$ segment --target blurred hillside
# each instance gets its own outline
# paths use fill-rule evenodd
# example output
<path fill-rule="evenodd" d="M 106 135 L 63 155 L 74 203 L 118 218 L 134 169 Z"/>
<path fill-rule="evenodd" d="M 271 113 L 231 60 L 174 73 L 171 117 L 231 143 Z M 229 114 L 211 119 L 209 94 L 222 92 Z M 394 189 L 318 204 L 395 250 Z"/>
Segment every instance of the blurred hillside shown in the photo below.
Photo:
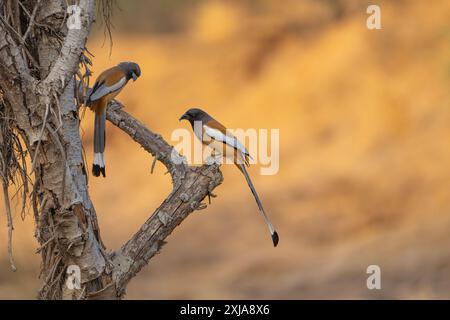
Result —
<path fill-rule="evenodd" d="M 161 252 L 130 284 L 127 298 L 141 299 L 190 298 L 244 298 L 289 299 L 320 298 L 450 298 L 450 175 L 448 139 L 450 135 L 450 1 L 436 0 L 431 7 L 426 1 L 381 1 L 383 30 L 371 31 L 366 28 L 366 1 L 294 1 L 256 0 L 236 1 L 155 1 L 120 1 L 114 17 L 113 46 L 111 55 L 100 28 L 87 45 L 94 56 L 94 77 L 107 67 L 124 60 L 139 61 L 143 74 L 137 82 L 129 84 L 119 97 L 129 112 L 169 140 L 173 129 L 189 126 L 178 122 L 179 116 L 189 107 L 200 106 L 231 128 L 279 128 L 281 133 L 280 172 L 274 176 L 259 176 L 258 166 L 249 170 L 255 185 L 280 236 L 280 246 L 274 249 L 245 180 L 233 167 L 223 167 L 225 181 L 216 191 L 217 197 L 207 209 L 193 214 L 174 232 Z M 131 236 L 167 195 L 171 185 L 160 163 L 150 175 L 152 158 L 119 130 L 108 124 L 106 157 L 108 164 L 108 179 L 90 179 L 90 191 L 99 219 L 103 238 L 109 248 L 115 249 Z M 33 238 L 33 223 L 31 213 L 23 223 L 18 212 L 15 218 L 14 246 L 18 272 L 9 272 L 6 252 L 6 226 L 0 232 L 0 298 L 34 298 L 38 285 L 39 256 L 34 254 L 37 245 Z M 382 291 L 369 291 L 366 287 L 366 267 L 373 264 L 380 265 L 382 273 Z M 82 123 L 83 137 L 89 165 L 92 159 L 92 114 L 87 110 Z"/>

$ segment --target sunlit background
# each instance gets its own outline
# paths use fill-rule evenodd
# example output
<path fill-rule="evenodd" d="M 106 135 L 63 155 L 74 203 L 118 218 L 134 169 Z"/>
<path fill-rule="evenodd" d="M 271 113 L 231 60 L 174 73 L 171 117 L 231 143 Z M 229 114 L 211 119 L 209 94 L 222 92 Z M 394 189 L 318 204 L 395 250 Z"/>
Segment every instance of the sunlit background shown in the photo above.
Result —
<path fill-rule="evenodd" d="M 368 30 L 366 24 L 368 2 L 356 0 L 226 0 L 175 0 L 129 1 L 121 0 L 115 10 L 112 48 L 99 18 L 88 47 L 93 56 L 94 78 L 104 69 L 125 60 L 138 61 L 142 70 L 141 79 L 127 86 L 118 98 L 130 113 L 169 141 L 173 129 L 189 127 L 177 120 L 188 107 L 200 106 L 230 128 L 280 128 L 280 172 L 273 176 L 260 176 L 258 166 L 250 168 L 250 174 L 272 220 L 280 235 L 280 245 L 274 249 L 245 180 L 234 166 L 223 166 L 224 182 L 215 192 L 218 196 L 206 210 L 195 212 L 171 235 L 162 250 L 129 285 L 126 297 L 130 299 L 201 299 L 410 298 L 450 298 L 450 2 L 446 0 L 422 1 L 370 1 L 381 6 L 382 30 Z M 89 177 L 90 192 L 97 211 L 103 239 L 109 249 L 117 249 L 139 228 L 170 191 L 170 179 L 160 163 L 150 175 L 152 158 L 119 129 L 107 124 L 107 179 Z M 38 279 L 40 258 L 36 251 L 31 210 L 23 222 L 17 207 L 15 215 L 14 254 L 18 271 L 10 272 L 6 249 L 6 218 L 0 215 L 0 298 L 34 298 L 41 283 Z M 82 123 L 83 139 L 89 165 L 92 159 L 92 113 L 86 110 Z M 366 267 L 379 264 L 382 275 L 382 290 L 367 290 Z"/>

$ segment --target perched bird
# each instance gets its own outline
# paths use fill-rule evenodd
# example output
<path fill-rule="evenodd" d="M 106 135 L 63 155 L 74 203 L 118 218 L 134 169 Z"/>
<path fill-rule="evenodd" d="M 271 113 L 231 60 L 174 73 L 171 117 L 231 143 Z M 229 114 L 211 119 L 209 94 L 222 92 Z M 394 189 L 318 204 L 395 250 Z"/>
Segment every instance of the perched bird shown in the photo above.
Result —
<path fill-rule="evenodd" d="M 105 162 L 104 158 L 105 140 L 106 108 L 109 102 L 117 96 L 130 79 L 136 80 L 141 75 L 141 71 L 139 65 L 133 62 L 121 62 L 118 65 L 104 71 L 99 75 L 92 89 L 87 94 L 86 105 L 90 107 L 95 114 L 94 137 L 94 158 L 92 171 L 94 176 L 98 177 L 101 173 L 105 178 Z"/>
<path fill-rule="evenodd" d="M 235 137 L 229 133 L 225 127 L 201 109 L 194 108 L 189 110 L 181 116 L 179 120 L 185 120 L 189 121 L 197 138 L 205 145 L 213 149 L 214 153 L 231 159 L 238 169 L 243 173 L 255 199 L 261 213 L 270 232 L 274 246 L 277 246 L 279 239 L 278 235 L 271 223 L 266 213 L 244 165 L 249 166 L 249 153 L 242 143 Z"/>

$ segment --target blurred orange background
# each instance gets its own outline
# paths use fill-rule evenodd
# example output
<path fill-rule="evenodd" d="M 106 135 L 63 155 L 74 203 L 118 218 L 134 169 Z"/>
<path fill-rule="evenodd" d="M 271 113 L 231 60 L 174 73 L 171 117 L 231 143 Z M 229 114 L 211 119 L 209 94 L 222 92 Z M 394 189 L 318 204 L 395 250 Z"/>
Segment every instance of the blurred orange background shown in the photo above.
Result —
<path fill-rule="evenodd" d="M 425 1 L 380 1 L 382 30 L 368 30 L 366 25 L 368 1 L 257 0 L 227 1 L 190 0 L 122 1 L 115 13 L 112 50 L 99 20 L 87 46 L 94 55 L 94 78 L 104 69 L 125 60 L 137 61 L 143 70 L 140 79 L 128 85 L 118 97 L 130 113 L 169 141 L 173 129 L 188 128 L 188 123 L 179 123 L 178 118 L 189 107 L 200 106 L 230 128 L 280 128 L 280 172 L 275 176 L 260 176 L 258 165 L 250 168 L 250 175 L 280 236 L 280 245 L 274 249 L 245 180 L 234 166 L 223 166 L 224 182 L 215 192 L 218 196 L 206 210 L 195 212 L 177 228 L 161 251 L 129 285 L 126 299 L 245 299 L 450 298 L 450 108 L 450 2 L 445 0 Z M 171 183 L 161 163 L 150 175 L 152 158 L 118 129 L 107 123 L 107 179 L 89 178 L 90 193 L 96 209 L 104 241 L 109 249 L 117 249 L 137 230 L 170 191 Z M 35 298 L 39 285 L 39 260 L 31 210 L 23 222 L 17 207 L 13 243 L 18 272 L 10 272 L 6 249 L 6 218 L 0 215 L 0 299 Z M 93 116 L 87 110 L 81 124 L 89 167 L 92 159 Z M 368 290 L 366 268 L 370 265 L 381 266 L 382 290 Z"/>

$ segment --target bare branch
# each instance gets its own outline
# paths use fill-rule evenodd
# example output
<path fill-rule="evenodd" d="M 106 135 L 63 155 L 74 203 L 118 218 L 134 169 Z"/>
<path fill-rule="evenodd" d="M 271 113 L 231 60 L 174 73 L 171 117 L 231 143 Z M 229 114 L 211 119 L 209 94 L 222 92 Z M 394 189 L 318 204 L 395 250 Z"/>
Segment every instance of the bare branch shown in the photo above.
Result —
<path fill-rule="evenodd" d="M 132 237 L 117 251 L 113 253 L 112 260 L 115 267 L 113 273 L 113 279 L 116 285 L 116 291 L 119 297 L 124 294 L 127 283 L 147 264 L 148 260 L 160 250 L 166 239 L 177 226 L 193 211 L 205 208 L 206 204 L 201 202 L 224 180 L 217 165 L 204 165 L 200 167 L 189 167 L 175 149 L 166 142 L 158 135 L 149 130 L 137 120 L 122 110 L 120 103 L 114 102 L 109 107 L 107 113 L 107 119 L 124 131 L 134 140 L 166 166 L 171 175 L 173 183 L 173 190 L 160 206 Z"/>
<path fill-rule="evenodd" d="M 6 180 L 2 178 L 2 182 L 4 201 L 7 220 L 8 234 L 8 252 L 10 264 L 12 271 L 16 271 L 17 270 L 14 262 L 12 248 L 12 234 L 14 229 L 13 225 L 11 209 L 8 192 L 8 185 Z"/>
<path fill-rule="evenodd" d="M 69 29 L 66 36 L 58 57 L 46 79 L 44 81 L 44 87 L 51 85 L 57 92 L 61 93 L 64 88 L 71 79 L 76 71 L 77 71 L 81 56 L 84 50 L 87 37 L 89 33 L 90 27 L 94 19 L 95 7 L 95 0 L 81 0 L 79 4 L 81 11 L 80 19 L 81 19 L 81 29 Z"/>
<path fill-rule="evenodd" d="M 38 9 L 40 5 L 41 0 L 37 0 L 37 2 L 34 7 L 33 11 L 30 17 L 30 21 L 27 29 L 25 33 L 22 38 L 22 44 L 24 44 L 29 34 L 33 27 Z M 19 4 L 22 6 L 23 6 L 20 1 L 19 0 Z"/>
<path fill-rule="evenodd" d="M 25 80 L 29 83 L 33 82 L 34 79 L 31 77 L 29 68 L 21 53 L 21 51 L 19 47 L 13 39 L 8 31 L 8 26 L 4 18 L 0 14 L 1 19 L 0 24 L 0 34 L 3 34 L 0 38 L 0 75 L 6 79 L 6 75 L 10 74 L 14 77 L 19 77 Z"/>
<path fill-rule="evenodd" d="M 129 135 L 132 139 L 138 143 L 147 151 L 158 158 L 159 161 L 162 162 L 173 177 L 177 175 L 181 177 L 188 168 L 185 159 L 158 134 L 152 132 L 137 120 L 124 111 L 122 109 L 122 105 L 116 101 L 114 101 L 108 106 L 107 119 Z"/>

